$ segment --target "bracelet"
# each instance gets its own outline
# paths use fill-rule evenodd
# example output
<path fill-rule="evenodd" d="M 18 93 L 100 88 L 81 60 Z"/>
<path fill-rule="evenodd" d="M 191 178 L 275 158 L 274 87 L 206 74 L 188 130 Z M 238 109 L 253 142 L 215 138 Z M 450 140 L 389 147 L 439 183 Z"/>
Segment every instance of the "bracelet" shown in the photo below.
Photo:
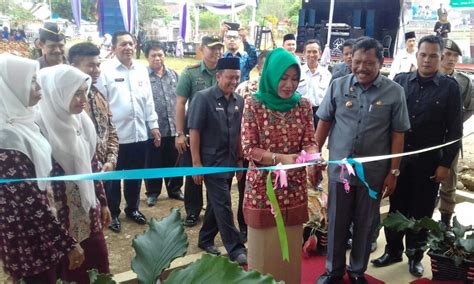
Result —
<path fill-rule="evenodd" d="M 276 153 L 272 153 L 272 157 L 271 155 L 272 161 L 272 165 L 276 165 L 276 161 L 277 155 Z"/>

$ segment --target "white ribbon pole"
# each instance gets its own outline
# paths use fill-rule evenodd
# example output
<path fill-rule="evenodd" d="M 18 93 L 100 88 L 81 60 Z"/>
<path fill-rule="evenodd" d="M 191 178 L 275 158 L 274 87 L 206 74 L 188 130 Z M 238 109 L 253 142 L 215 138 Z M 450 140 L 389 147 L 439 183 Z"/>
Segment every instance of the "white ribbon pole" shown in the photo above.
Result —
<path fill-rule="evenodd" d="M 334 1 L 336 0 L 331 0 L 330 5 L 329 21 L 328 26 L 328 31 L 326 44 L 323 53 L 321 57 L 320 64 L 325 67 L 329 65 L 331 60 L 330 40 L 331 40 L 332 27 L 334 8 Z"/>

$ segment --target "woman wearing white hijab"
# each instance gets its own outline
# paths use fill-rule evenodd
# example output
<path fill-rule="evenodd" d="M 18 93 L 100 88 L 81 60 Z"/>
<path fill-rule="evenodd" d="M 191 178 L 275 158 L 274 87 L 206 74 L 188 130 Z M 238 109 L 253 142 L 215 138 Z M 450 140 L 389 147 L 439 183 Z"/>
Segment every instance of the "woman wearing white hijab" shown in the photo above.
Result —
<path fill-rule="evenodd" d="M 26 181 L 22 182 L 0 184 L 0 242 L 0 254 L 4 271 L 12 277 L 14 282 L 22 279 L 27 283 L 56 283 L 56 266 L 61 259 L 67 255 L 71 264 L 70 269 L 75 269 L 84 261 L 83 250 L 59 222 L 49 204 L 47 190 L 48 186 L 47 182 Z M 39 67 L 38 62 L 7 54 L 1 54 L 0 60 L 0 179 L 48 177 L 52 168 L 51 157 L 51 148 L 46 139 L 41 135 L 39 127 L 34 123 L 34 112 L 32 108 L 41 98 L 40 88 L 36 82 L 36 73 Z"/>
<path fill-rule="evenodd" d="M 91 82 L 91 78 L 76 68 L 66 65 L 59 65 L 41 69 L 38 73 L 38 80 L 43 92 L 44 99 L 39 103 L 39 115 L 38 122 L 44 135 L 51 145 L 54 160 L 52 176 L 59 176 L 77 174 L 88 174 L 99 171 L 95 154 L 96 140 L 96 134 L 93 123 L 89 117 L 83 110 L 86 104 L 86 98 Z M 96 269 L 101 273 L 109 273 L 108 253 L 102 230 L 110 220 L 110 213 L 108 209 L 102 181 L 81 180 L 79 181 L 64 181 L 52 182 L 54 198 L 58 212 L 58 219 L 74 238 L 79 241 L 85 253 L 85 262 L 77 269 L 72 271 L 62 268 L 62 280 L 80 283 L 89 283 L 87 270 Z"/>

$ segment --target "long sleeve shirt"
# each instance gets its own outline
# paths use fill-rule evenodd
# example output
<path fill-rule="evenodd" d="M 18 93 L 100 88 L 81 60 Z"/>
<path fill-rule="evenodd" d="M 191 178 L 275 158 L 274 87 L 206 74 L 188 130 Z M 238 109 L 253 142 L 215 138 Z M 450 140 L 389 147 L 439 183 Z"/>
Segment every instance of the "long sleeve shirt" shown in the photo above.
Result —
<path fill-rule="evenodd" d="M 244 47 L 244 51 L 243 53 L 237 52 L 235 56 L 235 57 L 239 57 L 240 61 L 240 69 L 241 73 L 240 82 L 244 81 L 249 80 L 251 70 L 256 66 L 257 62 L 257 52 L 255 46 L 246 41 L 244 42 L 243 43 Z M 228 51 L 224 53 L 223 57 L 233 57 L 232 53 Z"/>
<path fill-rule="evenodd" d="M 388 78 L 393 80 L 396 75 L 403 72 L 408 72 L 415 71 L 417 68 L 416 51 L 412 53 L 408 53 L 406 49 L 405 50 L 398 51 L 400 52 L 395 56 L 394 60 L 391 65 L 390 69 L 390 73 L 388 77 Z"/>
<path fill-rule="evenodd" d="M 150 83 L 148 71 L 146 67 L 136 62 L 135 61 L 129 69 L 116 58 L 104 62 L 101 66 L 101 76 L 96 86 L 101 93 L 105 96 L 109 103 L 113 117 L 113 121 L 116 127 L 120 144 L 125 144 L 139 142 L 148 140 L 148 135 L 147 126 L 151 129 L 158 128 L 158 118 L 155 109 L 152 91 Z"/>
<path fill-rule="evenodd" d="M 462 137 L 462 117 L 461 96 L 457 82 L 452 78 L 442 75 L 438 72 L 431 78 L 427 79 L 419 78 L 417 71 L 409 73 L 403 73 L 396 76 L 393 80 L 402 86 L 405 91 L 411 128 L 405 135 L 405 151 L 412 151 L 449 142 L 458 139 Z M 442 157 L 439 165 L 449 168 L 460 147 L 460 142 L 456 142 L 443 148 L 442 153 Z"/>

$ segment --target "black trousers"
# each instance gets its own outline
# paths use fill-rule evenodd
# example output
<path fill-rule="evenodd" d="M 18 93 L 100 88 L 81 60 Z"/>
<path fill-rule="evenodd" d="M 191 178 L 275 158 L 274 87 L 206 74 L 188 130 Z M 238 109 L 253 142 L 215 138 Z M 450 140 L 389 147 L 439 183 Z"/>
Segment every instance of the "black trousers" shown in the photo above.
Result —
<path fill-rule="evenodd" d="M 235 259 L 239 254 L 244 253 L 245 248 L 241 240 L 239 232 L 235 226 L 233 219 L 232 205 L 231 202 L 230 187 L 232 180 L 231 178 L 221 178 L 214 175 L 204 175 L 204 181 L 206 185 L 208 202 L 205 213 L 203 224 L 199 234 L 198 244 L 203 247 L 214 245 L 214 239 L 218 232 L 220 233 L 222 241 L 231 260 Z"/>
<path fill-rule="evenodd" d="M 175 137 L 162 137 L 160 147 L 155 147 L 153 141 L 154 140 L 148 140 L 146 160 L 146 168 L 167 168 L 176 167 L 177 165 L 179 154 L 175 147 Z M 161 193 L 163 178 L 158 178 L 156 179 L 146 179 L 145 182 L 147 196 L 154 196 L 158 197 Z M 169 196 L 177 193 L 183 185 L 183 177 L 174 177 L 172 178 L 164 178 L 166 188 Z"/>
<path fill-rule="evenodd" d="M 199 216 L 203 206 L 203 202 L 202 185 L 198 185 L 193 182 L 192 176 L 185 176 L 185 184 L 184 201 L 185 209 L 187 216 L 194 215 Z M 186 149 L 188 150 L 183 153 L 181 165 L 185 167 L 192 167 L 192 160 L 191 156 L 190 149 Z"/>
<path fill-rule="evenodd" d="M 242 177 L 241 178 L 238 182 L 239 199 L 238 206 L 237 218 L 239 226 L 239 229 L 241 233 L 246 235 L 247 233 L 247 225 L 244 218 L 243 211 L 243 204 L 244 194 L 246 183 L 246 175 L 247 171 L 243 171 Z M 243 166 L 244 168 L 248 168 L 249 164 L 248 160 L 244 160 Z"/>
<path fill-rule="evenodd" d="M 117 171 L 123 170 L 142 169 L 145 167 L 145 162 L 147 145 L 147 141 L 125 144 L 119 144 L 118 158 L 116 168 Z M 124 180 L 124 195 L 126 202 L 125 213 L 127 214 L 139 209 L 139 205 L 140 197 L 141 179 L 136 180 Z M 114 181 L 107 182 L 105 187 L 108 204 L 112 217 L 118 217 L 121 211 L 120 209 L 121 197 L 121 180 L 112 180 Z"/>
<path fill-rule="evenodd" d="M 434 175 L 440 159 L 440 153 L 437 151 L 432 151 L 418 155 L 402 158 L 400 169 L 401 173 L 398 178 L 397 187 L 394 193 L 390 198 L 390 213 L 399 211 L 407 217 L 412 217 L 418 219 L 425 217 L 431 218 L 434 211 L 436 198 L 438 194 L 439 184 L 429 178 Z M 406 249 L 406 253 L 409 258 L 419 262 L 423 257 L 423 247 L 427 241 L 427 231 L 421 231 L 417 233 L 410 230 L 401 232 L 398 232 L 384 228 L 387 244 L 385 250 L 389 254 L 397 256 L 401 256 L 404 250 L 403 239 L 405 235 Z"/>
<path fill-rule="evenodd" d="M 318 110 L 319 106 L 313 106 L 312 108 L 313 112 L 313 116 L 314 128 L 316 130 L 319 120 L 319 118 L 316 114 L 317 110 Z"/>

